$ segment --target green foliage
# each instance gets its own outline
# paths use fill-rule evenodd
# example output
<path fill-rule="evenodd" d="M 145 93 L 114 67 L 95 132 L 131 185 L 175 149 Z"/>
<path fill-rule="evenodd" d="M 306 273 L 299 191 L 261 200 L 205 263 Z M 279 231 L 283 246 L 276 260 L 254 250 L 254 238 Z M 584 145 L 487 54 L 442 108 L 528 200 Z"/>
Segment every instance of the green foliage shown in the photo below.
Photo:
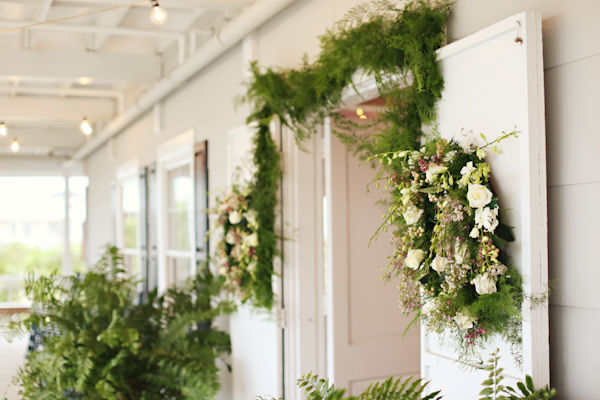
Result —
<path fill-rule="evenodd" d="M 243 100 L 253 104 L 255 110 L 248 120 L 259 122 L 276 115 L 281 121 L 295 131 L 298 142 L 310 136 L 316 123 L 332 113 L 339 105 L 344 89 L 353 85 L 353 77 L 357 71 L 373 75 L 376 79 L 381 97 L 385 99 L 385 109 L 371 126 L 379 126 L 380 133 L 368 139 L 358 138 L 352 133 L 340 134 L 355 152 L 376 154 L 387 151 L 416 148 L 421 134 L 421 124 L 433 121 L 435 114 L 435 101 L 442 96 L 443 83 L 435 53 L 446 41 L 445 27 L 450 7 L 444 2 L 422 0 L 408 3 L 403 9 L 396 8 L 390 1 L 371 1 L 354 8 L 330 30 L 321 37 L 321 52 L 312 64 L 306 59 L 299 69 L 279 70 L 268 68 L 263 72 L 256 63 L 251 64 L 253 79 L 248 85 L 247 93 Z"/>
<path fill-rule="evenodd" d="M 372 382 L 364 392 L 357 396 L 344 397 L 346 389 L 335 389 L 334 385 L 330 385 L 329 380 L 320 379 L 315 375 L 309 373 L 298 380 L 298 386 L 304 389 L 307 395 L 307 400 L 421 400 L 437 400 L 441 399 L 438 391 L 422 397 L 428 382 L 424 382 L 420 379 L 416 380 L 390 377 L 385 382 Z"/>
<path fill-rule="evenodd" d="M 252 290 L 252 304 L 257 307 L 271 309 L 273 302 L 272 277 L 274 273 L 273 264 L 274 259 L 278 252 L 278 235 L 274 232 L 276 219 L 275 207 L 278 203 L 277 193 L 281 176 L 280 155 L 270 133 L 268 119 L 261 121 L 254 140 L 254 156 L 253 160 L 256 170 L 253 180 L 250 186 L 249 203 L 249 208 L 257 212 L 258 233 L 258 244 L 255 249 L 257 262 L 254 272 Z"/>
<path fill-rule="evenodd" d="M 47 274 L 59 269 L 61 265 L 63 248 L 59 247 L 48 249 L 42 249 L 38 247 L 31 247 L 21 243 L 13 242 L 0 247 L 0 275 L 26 276 L 29 273 Z M 74 271 L 83 271 L 83 262 L 81 258 L 81 245 L 71 245 L 71 251 Z"/>
<path fill-rule="evenodd" d="M 536 400 L 546 400 L 553 397 L 557 394 L 555 389 L 549 389 L 547 385 L 544 389 L 535 389 L 532 377 L 526 374 L 525 383 L 521 382 L 517 382 L 517 386 L 521 393 L 509 386 L 504 386 L 501 383 L 505 376 L 502 375 L 503 369 L 498 367 L 499 356 L 498 349 L 490 355 L 491 357 L 483 369 L 490 372 L 489 378 L 482 383 L 483 389 L 480 393 L 483 397 L 479 400 L 515 400 L 519 399 Z"/>
<path fill-rule="evenodd" d="M 269 123 L 276 115 L 282 123 L 295 131 L 297 143 L 311 136 L 315 126 L 339 106 L 344 88 L 353 85 L 353 76 L 359 71 L 374 75 L 380 94 L 386 100 L 386 107 L 371 125 L 377 127 L 378 133 L 367 138 L 357 136 L 354 132 L 360 126 L 350 123 L 348 132 L 337 132 L 343 141 L 356 153 L 366 156 L 383 152 L 417 148 L 421 134 L 421 124 L 433 121 L 435 114 L 435 101 L 442 96 L 443 83 L 435 52 L 446 40 L 445 27 L 450 7 L 443 1 L 438 2 L 421 0 L 409 3 L 402 9 L 396 8 L 389 0 L 367 2 L 353 9 L 321 37 L 321 53 L 312 64 L 306 58 L 298 69 L 280 70 L 269 68 L 263 71 L 255 61 L 250 65 L 253 77 L 248 84 L 248 91 L 242 100 L 252 104 L 253 112 L 248 118 L 248 123 L 258 123 L 258 130 L 255 140 L 254 161 L 258 168 L 253 180 L 251 208 L 258 212 L 260 225 L 258 254 L 257 284 L 253 296 L 255 305 L 270 308 L 273 302 L 271 284 L 273 272 L 272 262 L 277 250 L 277 235 L 273 232 L 277 199 L 276 193 L 281 173 L 278 153 L 269 133 Z"/>
<path fill-rule="evenodd" d="M 43 349 L 29 353 L 26 364 L 20 371 L 16 383 L 22 385 L 23 399 L 110 399 L 137 400 L 212 399 L 219 388 L 215 360 L 230 353 L 229 335 L 210 326 L 213 318 L 232 309 L 229 303 L 212 304 L 221 289 L 222 280 L 215 278 L 206 266 L 185 287 L 168 289 L 162 296 L 155 291 L 149 293 L 146 302 L 135 303 L 137 281 L 124 275 L 123 258 L 116 248 L 109 246 L 98 266 L 83 277 L 52 275 L 36 277 L 31 274 L 26 283 L 26 289 L 33 301 L 33 312 L 13 328 L 13 333 L 27 331 L 35 325 L 50 333 L 43 338 Z"/>

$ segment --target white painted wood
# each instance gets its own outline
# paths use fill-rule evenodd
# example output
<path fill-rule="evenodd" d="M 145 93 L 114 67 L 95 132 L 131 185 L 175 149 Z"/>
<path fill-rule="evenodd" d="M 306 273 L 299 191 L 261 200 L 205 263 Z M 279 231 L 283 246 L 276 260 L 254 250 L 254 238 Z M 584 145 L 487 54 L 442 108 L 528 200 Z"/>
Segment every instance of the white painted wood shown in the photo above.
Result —
<path fill-rule="evenodd" d="M 0 66 L 0 77 L 6 77 L 12 79 L 39 80 L 49 82 L 66 81 L 75 82 L 82 77 L 90 78 L 92 83 L 139 83 L 155 81 L 161 77 L 161 68 L 160 57 L 153 55 L 143 55 L 75 52 L 67 51 L 47 51 L 12 49 L 0 49 L 0 56 L 4 61 Z"/>
<path fill-rule="evenodd" d="M 115 114 L 115 106 L 114 102 L 108 99 L 72 98 L 57 98 L 45 99 L 42 97 L 34 97 L 30 96 L 18 97 L 0 96 L 0 107 L 3 119 L 7 124 L 11 122 L 29 124 L 33 121 L 60 121 L 71 122 L 73 127 L 78 126 L 84 115 L 92 123 L 102 120 L 108 120 Z"/>
<path fill-rule="evenodd" d="M 373 178 L 374 172 L 370 167 L 360 166 L 359 159 L 351 156 L 343 144 L 332 134 L 330 125 L 326 123 L 325 127 L 327 234 L 325 239 L 327 256 L 326 261 L 328 301 L 327 316 L 327 374 L 338 387 L 347 387 L 352 395 L 359 394 L 368 381 L 380 380 L 392 376 L 419 375 L 419 329 L 409 330 L 403 338 L 403 332 L 411 319 L 402 315 L 397 305 L 397 288 L 392 285 L 385 285 L 380 281 L 381 269 L 389 263 L 387 257 L 394 252 L 388 234 L 384 234 L 368 248 L 369 240 L 380 224 L 382 211 L 376 202 L 385 196 L 384 192 L 376 190 L 366 193 L 366 186 Z"/>
<path fill-rule="evenodd" d="M 232 369 L 233 399 L 251 399 L 258 395 L 269 395 L 277 398 L 281 396 L 282 369 L 281 360 L 282 355 L 281 346 L 281 329 L 278 323 L 278 302 L 276 301 L 271 312 L 253 309 L 250 305 L 238 305 L 238 311 L 230 316 L 230 332 L 232 347 L 231 365 Z M 227 150 L 227 175 L 228 185 L 235 184 L 246 185 L 252 178 L 255 168 L 251 158 L 255 128 L 251 126 L 242 126 L 228 132 Z M 274 288 L 278 285 L 274 281 Z"/>
<path fill-rule="evenodd" d="M 598 121 L 597 114 L 600 89 L 600 79 L 597 79 L 597 73 L 600 69 L 600 56 L 595 56 L 554 68 L 545 72 L 546 102 L 548 133 L 548 159 L 553 161 L 548 164 L 548 186 L 578 184 L 583 183 L 600 182 L 600 168 L 594 168 L 584 160 L 594 160 L 598 157 L 596 149 L 600 146 L 600 135 L 598 135 Z"/>
<path fill-rule="evenodd" d="M 325 362 L 326 319 L 324 305 L 324 272 L 323 268 L 324 254 L 323 231 L 323 185 L 324 181 L 322 129 L 302 144 L 304 151 L 297 146 L 293 133 L 289 129 L 283 128 L 283 190 L 282 206 L 284 222 L 283 227 L 283 235 L 286 239 L 283 249 L 284 259 L 283 271 L 285 318 L 284 350 L 285 354 L 284 377 L 286 399 L 303 399 L 302 390 L 296 384 L 298 378 L 310 372 L 324 377 L 326 373 Z"/>
<path fill-rule="evenodd" d="M 548 202 L 551 207 L 561 211 L 549 215 L 549 224 L 552 228 L 549 232 L 549 255 L 552 262 L 550 266 L 550 274 L 557 283 L 550 300 L 551 304 L 566 307 L 592 308 L 600 311 L 600 300 L 597 295 L 597 283 L 600 279 L 600 270 L 594 266 L 599 265 L 594 258 L 590 259 L 590 250 L 598 247 L 598 235 L 595 231 L 595 227 L 600 226 L 600 215 L 594 212 L 600 200 L 600 183 L 581 185 L 567 185 L 548 188 Z"/>
<path fill-rule="evenodd" d="M 227 156 L 228 168 L 228 186 L 235 184 L 245 185 L 250 182 L 256 169 L 253 163 L 252 156 L 253 140 L 256 130 L 255 126 L 245 125 L 229 131 L 227 144 L 228 148 Z"/>
<path fill-rule="evenodd" d="M 507 224 L 514 227 L 516 242 L 510 244 L 508 250 L 516 267 L 521 271 L 525 281 L 524 289 L 527 294 L 543 292 L 548 279 L 544 103 L 541 34 L 541 18 L 538 12 L 530 11 L 514 16 L 443 48 L 439 52 L 445 83 L 443 98 L 439 103 L 438 122 L 442 137 L 462 139 L 460 134 L 470 132 L 475 137 L 483 133 L 491 140 L 516 128 L 521 132 L 518 138 L 501 143 L 502 155 L 491 154 L 488 159 L 492 167 L 494 186 L 499 196 L 502 208 L 513 210 L 507 213 Z M 537 386 L 549 383 L 549 345 L 548 310 L 544 306 L 531 311 L 524 303 L 523 321 L 523 371 L 513 365 L 506 343 L 494 343 L 482 352 L 482 358 L 486 360 L 496 346 L 500 347 L 506 376 L 521 380 L 525 374 L 532 375 Z M 479 392 L 481 380 L 487 375 L 481 371 L 467 372 L 455 363 L 455 355 L 449 346 L 441 344 L 438 336 L 422 334 L 421 372 L 423 377 L 432 380 L 432 389 L 442 387 L 446 399 L 462 399 L 474 396 Z M 520 44 L 514 40 L 518 37 L 524 41 Z"/>

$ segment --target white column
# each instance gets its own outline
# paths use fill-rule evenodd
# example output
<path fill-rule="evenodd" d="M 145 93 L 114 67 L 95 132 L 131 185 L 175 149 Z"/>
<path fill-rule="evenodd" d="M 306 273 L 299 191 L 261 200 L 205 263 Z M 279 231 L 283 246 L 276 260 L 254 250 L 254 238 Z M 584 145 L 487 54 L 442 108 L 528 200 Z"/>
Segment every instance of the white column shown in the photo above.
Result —
<path fill-rule="evenodd" d="M 65 201 L 64 204 L 65 208 L 64 227 L 64 238 L 62 272 L 63 275 L 68 275 L 73 273 L 71 261 L 70 242 L 70 215 L 69 211 L 70 195 L 69 180 L 69 176 L 67 173 L 65 176 L 65 193 L 64 197 Z"/>

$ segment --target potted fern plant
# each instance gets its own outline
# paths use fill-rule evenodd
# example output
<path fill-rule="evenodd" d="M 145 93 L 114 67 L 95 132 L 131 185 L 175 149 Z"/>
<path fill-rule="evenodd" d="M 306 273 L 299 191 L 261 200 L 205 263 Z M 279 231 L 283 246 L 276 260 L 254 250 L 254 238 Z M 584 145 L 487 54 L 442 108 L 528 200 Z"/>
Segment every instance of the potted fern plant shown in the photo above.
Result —
<path fill-rule="evenodd" d="M 212 275 L 207 266 L 183 287 L 170 289 L 160 295 L 155 291 L 150 292 L 143 302 L 135 302 L 137 281 L 124 274 L 122 257 L 116 248 L 109 246 L 97 266 L 83 277 L 53 275 L 37 277 L 30 276 L 26 282 L 26 291 L 32 299 L 34 311 L 13 327 L 12 333 L 28 331 L 36 325 L 44 331 L 41 348 L 28 354 L 25 366 L 20 371 L 14 382 L 22 386 L 21 393 L 24 399 L 148 400 L 213 399 L 219 388 L 217 358 L 226 356 L 231 352 L 229 335 L 213 327 L 211 323 L 216 316 L 233 310 L 230 302 L 214 302 L 224 282 Z"/>

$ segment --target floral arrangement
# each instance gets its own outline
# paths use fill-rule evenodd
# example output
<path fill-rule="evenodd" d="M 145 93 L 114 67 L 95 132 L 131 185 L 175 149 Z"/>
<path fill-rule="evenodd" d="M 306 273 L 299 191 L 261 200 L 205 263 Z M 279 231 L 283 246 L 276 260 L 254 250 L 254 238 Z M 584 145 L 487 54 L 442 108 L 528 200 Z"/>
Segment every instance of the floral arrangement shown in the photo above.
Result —
<path fill-rule="evenodd" d="M 523 299 L 522 279 L 518 271 L 509 264 L 505 249 L 506 242 L 513 240 L 511 229 L 502 223 L 499 203 L 491 184 L 491 167 L 486 161 L 486 153 L 488 149 L 498 152 L 497 144 L 506 137 L 517 136 L 514 130 L 489 143 L 483 134 L 486 145 L 477 147 L 437 138 L 429 141 L 418 150 L 407 150 L 382 154 L 375 156 L 388 171 L 386 189 L 391 192 L 392 203 L 384 216 L 384 223 L 375 235 L 393 225 L 397 227 L 391 237 L 396 248 L 382 279 L 389 281 L 394 277 L 399 278 L 400 308 L 406 313 L 416 312 L 414 321 L 421 319 L 428 330 L 440 333 L 447 330 L 454 332 L 463 358 L 477 345 L 481 345 L 493 335 L 499 335 L 512 344 L 517 355 L 520 342 L 520 312 Z"/>
<path fill-rule="evenodd" d="M 249 200 L 250 190 L 234 186 L 229 188 L 224 198 L 217 198 L 217 205 L 213 211 L 217 216 L 216 229 L 222 233 L 222 238 L 218 241 L 216 249 L 216 256 L 218 260 L 218 268 L 219 274 L 225 277 L 224 288 L 235 294 L 244 302 L 251 298 L 255 279 L 255 270 L 258 262 L 256 253 L 256 249 L 259 244 L 258 237 L 258 229 L 257 212 L 249 207 L 250 199 Z"/>

